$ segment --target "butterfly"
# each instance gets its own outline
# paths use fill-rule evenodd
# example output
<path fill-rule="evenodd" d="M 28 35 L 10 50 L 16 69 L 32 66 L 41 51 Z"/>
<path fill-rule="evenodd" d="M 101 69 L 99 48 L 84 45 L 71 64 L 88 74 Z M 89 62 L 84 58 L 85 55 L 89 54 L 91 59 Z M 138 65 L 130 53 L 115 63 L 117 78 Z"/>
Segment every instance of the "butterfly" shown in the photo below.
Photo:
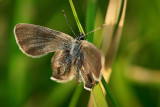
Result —
<path fill-rule="evenodd" d="M 53 71 L 53 75 L 51 77 L 52 80 L 56 80 L 58 82 L 66 82 L 70 80 L 74 77 L 75 77 L 75 79 L 78 84 L 82 82 L 83 80 L 84 84 L 84 88 L 88 90 L 92 90 L 92 89 L 100 79 L 101 75 L 102 64 L 101 61 L 101 53 L 99 49 L 88 41 L 84 40 L 84 36 L 81 32 L 79 36 L 78 35 L 75 39 L 67 34 L 54 30 L 42 26 L 30 24 L 20 23 L 15 26 L 14 31 L 16 41 L 18 44 L 21 51 L 25 54 L 32 57 L 38 57 L 46 54 L 52 52 L 56 52 L 51 60 L 51 66 Z"/>

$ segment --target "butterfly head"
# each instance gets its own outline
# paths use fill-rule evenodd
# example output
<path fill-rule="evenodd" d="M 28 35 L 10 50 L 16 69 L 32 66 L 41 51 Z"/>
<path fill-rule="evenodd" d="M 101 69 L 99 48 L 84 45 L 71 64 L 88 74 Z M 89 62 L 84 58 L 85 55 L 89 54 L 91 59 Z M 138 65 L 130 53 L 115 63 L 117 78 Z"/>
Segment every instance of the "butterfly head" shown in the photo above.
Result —
<path fill-rule="evenodd" d="M 83 33 L 80 32 L 80 35 L 76 37 L 76 40 L 80 40 L 78 41 L 84 40 L 85 35 L 84 37 Z"/>

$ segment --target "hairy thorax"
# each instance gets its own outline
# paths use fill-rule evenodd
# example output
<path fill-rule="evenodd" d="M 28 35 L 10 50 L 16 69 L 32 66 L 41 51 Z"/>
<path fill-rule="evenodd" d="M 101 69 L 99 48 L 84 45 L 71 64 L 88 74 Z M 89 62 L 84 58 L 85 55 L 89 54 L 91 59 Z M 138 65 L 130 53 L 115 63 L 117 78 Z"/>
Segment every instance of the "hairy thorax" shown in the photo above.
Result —
<path fill-rule="evenodd" d="M 83 63 L 84 55 L 83 51 L 81 50 L 82 48 L 81 42 L 83 42 L 81 40 L 77 40 L 75 39 L 72 44 L 72 48 L 71 49 L 70 54 L 72 57 L 72 64 L 74 67 L 75 74 L 74 72 L 76 79 L 76 80 L 79 84 L 81 81 L 81 77 L 79 72 L 81 68 Z"/>

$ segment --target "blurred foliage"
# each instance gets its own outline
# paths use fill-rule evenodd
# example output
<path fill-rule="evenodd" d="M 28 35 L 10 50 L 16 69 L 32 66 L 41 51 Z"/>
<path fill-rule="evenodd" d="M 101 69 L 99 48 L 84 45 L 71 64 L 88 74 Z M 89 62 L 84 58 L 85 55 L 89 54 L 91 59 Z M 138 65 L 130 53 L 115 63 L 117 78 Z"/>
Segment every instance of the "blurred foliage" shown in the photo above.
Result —
<path fill-rule="evenodd" d="M 61 11 L 65 10 L 68 19 L 70 23 L 77 35 L 80 33 L 77 26 L 71 9 L 68 0 L 0 0 L 0 71 L 0 106 L 3 107 L 16 107 L 20 106 L 29 107 L 37 106 L 42 107 L 53 107 L 68 106 L 72 98 L 77 85 L 74 79 L 71 81 L 63 84 L 50 80 L 52 74 L 51 65 L 51 60 L 53 53 L 47 55 L 37 59 L 31 58 L 23 54 L 19 49 L 17 45 L 14 37 L 13 30 L 14 26 L 18 23 L 29 23 L 36 24 L 44 26 L 73 35 L 68 26 Z M 126 71 L 129 72 L 131 71 L 128 69 L 131 65 L 135 65 L 150 69 L 160 70 L 160 35 L 160 22 L 158 21 L 160 17 L 160 0 L 154 0 L 152 1 L 148 0 L 129 0 L 127 6 L 125 22 L 121 40 L 116 59 L 113 66 L 113 73 L 109 85 L 117 101 L 119 106 L 126 107 L 160 107 L 160 83 L 141 84 L 136 81 L 127 78 Z M 86 17 L 87 1 L 83 0 L 73 0 L 79 19 L 86 33 Z M 106 10 L 107 0 L 96 0 L 96 13 L 95 26 L 100 26 L 104 21 Z M 87 106 L 89 98 L 90 92 L 83 89 L 83 90 L 77 104 L 79 107 L 83 106 Z M 96 37 L 97 41 L 102 38 Z M 96 45 L 99 46 L 98 41 Z"/>

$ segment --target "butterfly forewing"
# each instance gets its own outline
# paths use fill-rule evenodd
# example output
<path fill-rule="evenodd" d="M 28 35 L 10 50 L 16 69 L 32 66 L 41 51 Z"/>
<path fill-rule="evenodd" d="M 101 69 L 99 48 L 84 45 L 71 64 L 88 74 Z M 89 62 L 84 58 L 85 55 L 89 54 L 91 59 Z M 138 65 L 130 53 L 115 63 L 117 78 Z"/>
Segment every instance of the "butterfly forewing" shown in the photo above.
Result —
<path fill-rule="evenodd" d="M 64 33 L 57 31 L 44 27 L 38 25 L 28 24 L 21 23 L 16 25 L 14 31 L 16 39 L 17 42 L 21 50 L 26 54 L 30 56 L 38 56 L 49 53 L 49 52 L 53 52 L 62 49 L 70 49 L 71 47 L 71 43 L 73 39 L 72 37 Z"/>

